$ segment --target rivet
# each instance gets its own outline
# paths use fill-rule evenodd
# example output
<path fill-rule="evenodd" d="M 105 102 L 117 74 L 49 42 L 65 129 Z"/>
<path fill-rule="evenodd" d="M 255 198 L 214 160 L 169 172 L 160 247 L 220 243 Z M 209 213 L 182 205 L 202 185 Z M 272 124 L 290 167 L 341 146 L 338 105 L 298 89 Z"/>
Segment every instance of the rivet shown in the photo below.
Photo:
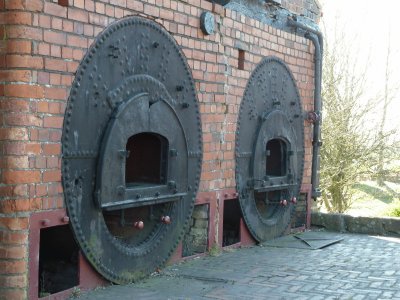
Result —
<path fill-rule="evenodd" d="M 41 225 L 44 226 L 49 226 L 51 222 L 50 221 L 49 219 L 45 219 L 41 220 Z"/>

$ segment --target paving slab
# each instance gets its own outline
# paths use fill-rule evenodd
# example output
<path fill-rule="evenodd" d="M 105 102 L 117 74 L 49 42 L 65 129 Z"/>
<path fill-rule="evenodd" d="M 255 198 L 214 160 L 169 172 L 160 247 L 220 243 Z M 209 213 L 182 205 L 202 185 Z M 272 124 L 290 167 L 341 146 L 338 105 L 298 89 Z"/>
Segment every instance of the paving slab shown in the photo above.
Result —
<path fill-rule="evenodd" d="M 175 300 L 218 299 L 222 300 L 247 299 L 400 299 L 400 238 L 392 238 L 353 234 L 340 234 L 340 242 L 318 250 L 314 250 L 266 246 L 257 246 L 226 251 L 215 257 L 209 256 L 193 259 L 164 269 L 159 273 L 138 283 L 121 286 L 112 286 L 81 294 L 79 298 L 87 300 L 118 299 L 168 299 Z M 331 233 L 332 237 L 338 238 L 338 233 Z"/>

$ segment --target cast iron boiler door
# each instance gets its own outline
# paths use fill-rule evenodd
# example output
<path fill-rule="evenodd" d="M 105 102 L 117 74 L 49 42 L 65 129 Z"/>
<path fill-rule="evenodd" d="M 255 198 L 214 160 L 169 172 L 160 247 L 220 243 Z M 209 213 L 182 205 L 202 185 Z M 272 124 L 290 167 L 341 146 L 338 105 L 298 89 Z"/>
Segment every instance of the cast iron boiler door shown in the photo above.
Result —
<path fill-rule="evenodd" d="M 289 225 L 300 190 L 302 181 L 304 162 L 304 129 L 301 100 L 292 74 L 284 62 L 275 57 L 265 57 L 253 72 L 246 87 L 240 109 L 236 138 L 236 182 L 239 195 L 239 200 L 244 218 L 250 232 L 257 241 L 269 240 L 281 235 Z"/>
<path fill-rule="evenodd" d="M 141 17 L 129 17 L 111 24 L 97 37 L 78 68 L 68 102 L 64 122 L 62 141 L 62 173 L 66 204 L 74 234 L 85 256 L 98 272 L 111 281 L 117 283 L 131 282 L 154 271 L 166 262 L 180 241 L 191 218 L 200 177 L 202 156 L 201 124 L 196 93 L 192 76 L 183 54 L 176 42 L 159 24 Z"/>

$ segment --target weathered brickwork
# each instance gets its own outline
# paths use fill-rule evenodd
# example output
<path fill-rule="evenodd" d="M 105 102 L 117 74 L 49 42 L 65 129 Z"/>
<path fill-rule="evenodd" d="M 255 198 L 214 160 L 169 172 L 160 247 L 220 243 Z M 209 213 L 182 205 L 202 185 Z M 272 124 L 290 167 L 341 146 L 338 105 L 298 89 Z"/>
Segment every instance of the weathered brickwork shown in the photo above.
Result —
<path fill-rule="evenodd" d="M 314 0 L 282 0 L 282 6 L 291 11 L 299 15 L 302 15 L 311 19 L 317 22 L 318 22 L 321 16 L 320 14 L 321 12 L 321 6 L 319 2 Z"/>
<path fill-rule="evenodd" d="M 132 15 L 140 15 L 153 19 L 167 29 L 174 37 L 183 50 L 195 80 L 202 119 L 204 148 L 200 192 L 235 188 L 235 165 L 234 152 L 236 123 L 240 102 L 249 76 L 263 57 L 270 55 L 278 56 L 288 64 L 296 79 L 305 111 L 312 110 L 314 82 L 313 47 L 310 41 L 301 36 L 279 30 L 207 1 L 201 0 L 182 1 L 166 0 L 139 1 L 135 0 L 69 0 L 68 6 L 64 0 L 0 0 L 0 177 L 0 299 L 23 299 L 27 297 L 28 273 L 28 252 L 29 216 L 33 211 L 52 210 L 64 207 L 60 168 L 61 136 L 65 108 L 75 71 L 85 53 L 99 32 L 115 20 Z M 199 20 L 202 11 L 213 11 L 216 17 L 217 31 L 213 35 L 205 36 L 200 29 Z M 306 157 L 304 184 L 310 184 L 311 168 L 311 126 L 305 121 Z M 238 69 L 239 43 L 241 48 L 245 47 L 244 71 Z M 304 1 L 293 1 L 299 8 Z M 286 2 L 287 7 L 297 10 Z"/>

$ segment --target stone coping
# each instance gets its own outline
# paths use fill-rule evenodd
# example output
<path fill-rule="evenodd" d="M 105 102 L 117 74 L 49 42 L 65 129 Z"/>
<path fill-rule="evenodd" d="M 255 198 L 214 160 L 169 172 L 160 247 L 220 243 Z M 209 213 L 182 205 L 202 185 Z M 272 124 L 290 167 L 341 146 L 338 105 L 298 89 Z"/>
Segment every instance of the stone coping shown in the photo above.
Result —
<path fill-rule="evenodd" d="M 313 212 L 311 216 L 311 224 L 314 226 L 319 226 L 324 227 L 328 230 L 332 231 L 356 233 L 378 235 L 400 237 L 400 218 L 380 217 L 356 217 L 344 214 Z"/>

